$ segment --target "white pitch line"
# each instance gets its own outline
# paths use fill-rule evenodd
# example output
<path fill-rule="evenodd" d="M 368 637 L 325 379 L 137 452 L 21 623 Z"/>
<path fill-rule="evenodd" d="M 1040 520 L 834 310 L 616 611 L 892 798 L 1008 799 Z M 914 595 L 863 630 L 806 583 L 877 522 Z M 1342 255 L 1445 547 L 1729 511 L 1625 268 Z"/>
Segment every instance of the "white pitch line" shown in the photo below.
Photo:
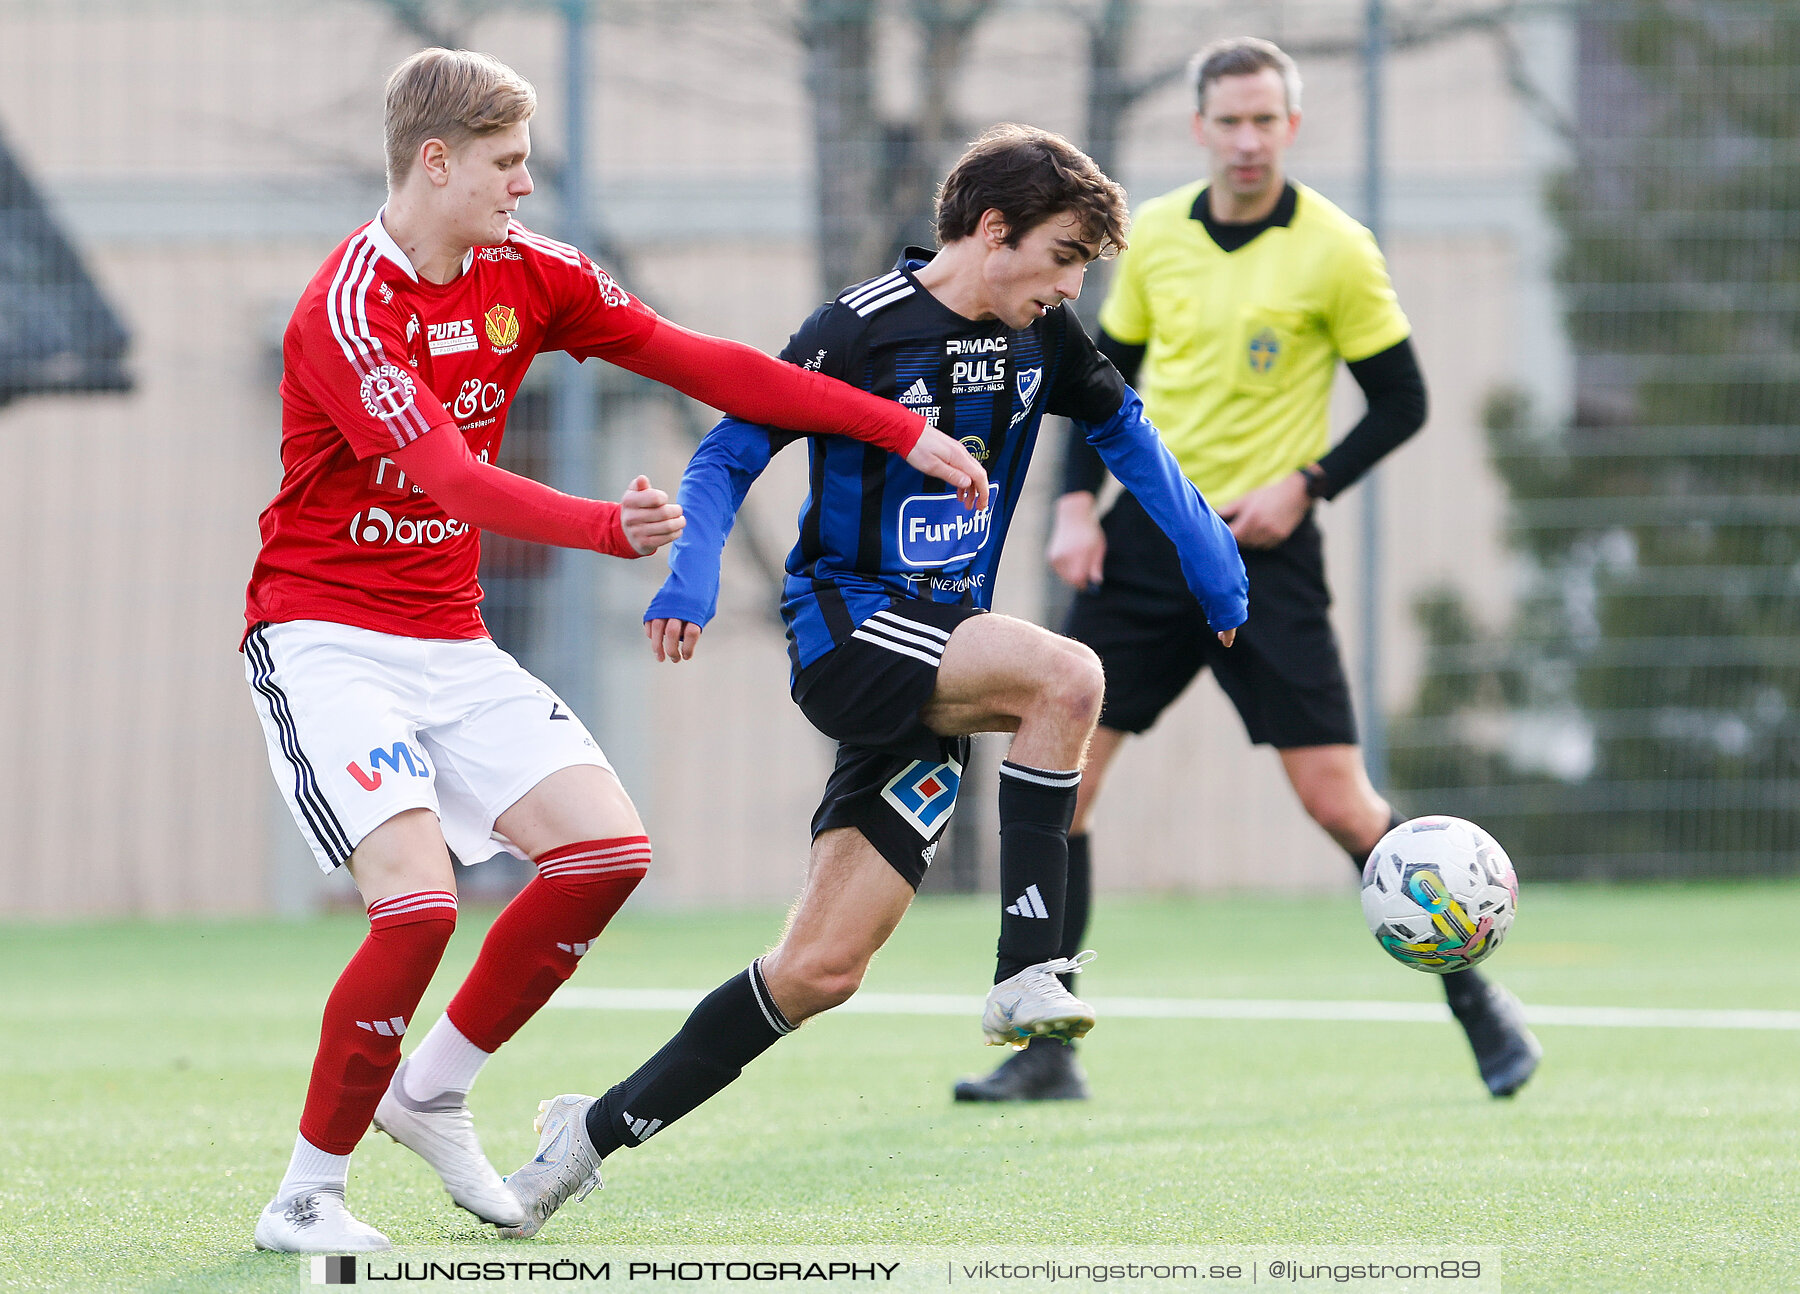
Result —
<path fill-rule="evenodd" d="M 1133 997 L 1091 999 L 1101 1019 L 1214 1019 L 1292 1021 L 1435 1023 L 1450 1020 L 1448 1007 L 1433 1004 L 1385 1001 L 1320 1000 L 1190 999 Z M 1767 1010 L 1549 1006 L 1527 1004 L 1525 1016 L 1534 1025 L 1622 1028 L 1662 1028 L 1782 1031 L 1800 1031 L 1800 1011 Z M 617 1011 L 689 1011 L 705 996 L 705 990 L 565 988 L 550 1000 L 551 1006 Z M 832 1013 L 979 1017 L 985 1003 L 981 997 L 945 994 L 891 994 L 861 992 Z"/>

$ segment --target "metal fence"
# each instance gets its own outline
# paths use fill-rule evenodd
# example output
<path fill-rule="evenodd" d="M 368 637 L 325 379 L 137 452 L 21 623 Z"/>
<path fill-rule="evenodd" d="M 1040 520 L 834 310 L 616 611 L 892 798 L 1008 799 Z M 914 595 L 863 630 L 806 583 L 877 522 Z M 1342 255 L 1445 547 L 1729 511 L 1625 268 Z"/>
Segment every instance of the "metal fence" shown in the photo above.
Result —
<path fill-rule="evenodd" d="M 1394 770 L 1408 798 L 1484 821 L 1536 875 L 1615 877 L 1771 874 L 1800 870 L 1800 314 L 1800 11 L 1790 6 L 1645 1 L 1578 8 L 1578 89 L 1572 113 L 1561 122 L 1575 159 L 1546 195 L 1566 242 L 1558 275 L 1575 363 L 1574 404 L 1567 417 L 1498 391 L 1485 418 L 1492 459 L 1509 493 L 1507 540 L 1517 559 L 1518 587 L 1510 619 L 1496 626 L 1481 602 L 1445 592 L 1422 598 L 1418 609 L 1430 646 L 1416 705 L 1395 731 Z"/>

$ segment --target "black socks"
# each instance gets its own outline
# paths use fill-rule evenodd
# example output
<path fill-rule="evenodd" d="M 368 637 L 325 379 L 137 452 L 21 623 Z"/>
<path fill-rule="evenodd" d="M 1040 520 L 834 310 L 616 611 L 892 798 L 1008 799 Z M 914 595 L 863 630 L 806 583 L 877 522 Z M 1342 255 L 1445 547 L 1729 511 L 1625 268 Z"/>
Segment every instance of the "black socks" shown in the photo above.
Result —
<path fill-rule="evenodd" d="M 1055 958 L 1063 937 L 1068 869 L 1068 830 L 1073 814 L 1081 772 L 1034 769 L 1008 760 L 1001 763 L 999 801 L 1002 922 L 997 951 L 996 984 L 1031 965 Z"/>
<path fill-rule="evenodd" d="M 1360 879 L 1371 850 L 1360 853 L 1345 850 Z M 1384 834 L 1408 820 L 1396 810 L 1391 809 L 1389 822 Z"/>
<path fill-rule="evenodd" d="M 591 1143 L 602 1158 L 622 1146 L 636 1146 L 728 1086 L 748 1063 L 794 1029 L 776 1006 L 763 979 L 760 960 L 713 991 L 695 1008 L 677 1034 L 631 1076 L 611 1089 L 589 1109 L 585 1122 Z"/>
<path fill-rule="evenodd" d="M 1068 866 L 1062 938 L 1057 951 L 1059 957 L 1072 958 L 1083 949 L 1092 904 L 1092 884 L 1089 834 L 1085 832 L 1068 836 Z M 1058 977 L 1072 993 L 1076 975 L 1069 974 Z"/>

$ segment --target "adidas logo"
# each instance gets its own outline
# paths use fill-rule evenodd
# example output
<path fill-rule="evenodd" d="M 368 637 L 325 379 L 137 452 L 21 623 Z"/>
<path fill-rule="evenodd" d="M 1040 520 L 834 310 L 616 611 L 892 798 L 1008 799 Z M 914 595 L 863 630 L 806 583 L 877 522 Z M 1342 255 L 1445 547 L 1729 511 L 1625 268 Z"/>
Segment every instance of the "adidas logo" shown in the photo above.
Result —
<path fill-rule="evenodd" d="M 1011 905 L 1004 909 L 1007 914 L 1034 919 L 1048 919 L 1048 913 L 1037 886 L 1033 884 Z"/>
<path fill-rule="evenodd" d="M 941 841 L 933 841 L 921 851 L 921 859 L 926 866 L 930 865 L 933 861 L 939 845 Z"/>
<path fill-rule="evenodd" d="M 625 1110 L 621 1110 L 621 1117 L 624 1121 L 640 1144 L 664 1125 L 664 1121 L 657 1119 L 636 1119 Z"/>
<path fill-rule="evenodd" d="M 408 1024 L 404 1018 L 396 1016 L 388 1019 L 369 1022 L 359 1020 L 355 1022 L 358 1028 L 384 1036 L 400 1037 L 404 1035 Z"/>
<path fill-rule="evenodd" d="M 559 942 L 556 947 L 577 957 L 582 956 L 592 948 L 594 941 L 570 944 Z"/>
<path fill-rule="evenodd" d="M 928 405 L 933 403 L 934 398 L 923 378 L 919 378 L 903 393 L 898 398 L 898 402 L 904 405 Z"/>

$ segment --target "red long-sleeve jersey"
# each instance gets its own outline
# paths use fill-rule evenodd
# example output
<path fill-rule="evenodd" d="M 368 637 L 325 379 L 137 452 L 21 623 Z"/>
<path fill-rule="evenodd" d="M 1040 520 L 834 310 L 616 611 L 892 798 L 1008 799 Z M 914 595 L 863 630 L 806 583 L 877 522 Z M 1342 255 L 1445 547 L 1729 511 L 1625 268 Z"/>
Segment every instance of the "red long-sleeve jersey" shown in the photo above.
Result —
<path fill-rule="evenodd" d="M 303 293 L 284 335 L 282 484 L 260 519 L 262 545 L 247 592 L 246 624 L 316 618 L 414 638 L 474 638 L 487 634 L 479 613 L 479 531 L 445 512 L 392 457 L 425 435 L 461 435 L 475 458 L 492 464 L 499 454 L 509 408 L 535 354 L 562 349 L 582 360 L 595 355 L 663 381 L 736 416 L 804 431 L 842 432 L 905 455 L 926 426 L 917 414 L 740 345 L 687 332 L 660 319 L 578 250 L 512 224 L 506 242 L 471 250 L 456 280 L 440 285 L 421 279 L 376 216 L 329 256 Z M 558 522 L 532 513 L 531 537 L 628 555 L 614 505 L 563 499 Z M 543 498 L 495 471 L 481 497 L 506 496 L 484 524 L 506 530 L 506 507 L 541 511 Z"/>

